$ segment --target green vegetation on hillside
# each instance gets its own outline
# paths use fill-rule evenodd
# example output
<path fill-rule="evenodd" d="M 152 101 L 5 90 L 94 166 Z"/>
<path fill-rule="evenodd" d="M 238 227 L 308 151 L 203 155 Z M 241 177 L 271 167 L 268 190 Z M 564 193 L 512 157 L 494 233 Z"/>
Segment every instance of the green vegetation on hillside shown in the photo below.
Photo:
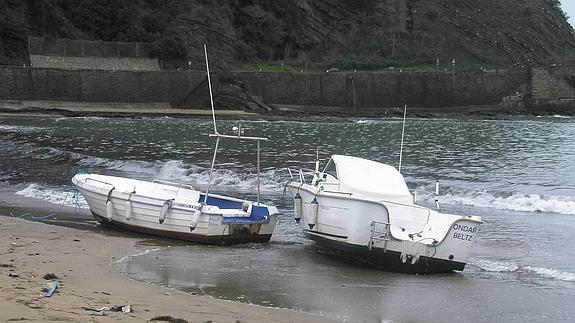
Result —
<path fill-rule="evenodd" d="M 449 62 L 454 58 L 464 66 L 511 66 L 519 64 L 549 64 L 573 61 L 575 54 L 575 33 L 567 22 L 558 0 L 481 0 L 392 0 L 380 1 L 358 0 L 226 0 L 220 1 L 190 0 L 0 0 L 0 64 L 20 64 L 26 61 L 26 35 L 92 40 L 149 42 L 157 58 L 201 64 L 201 43 L 208 43 L 217 66 L 268 65 L 282 61 L 300 71 L 302 66 L 319 70 L 332 66 L 348 70 L 366 70 L 383 69 L 393 66 L 435 66 L 436 61 Z"/>

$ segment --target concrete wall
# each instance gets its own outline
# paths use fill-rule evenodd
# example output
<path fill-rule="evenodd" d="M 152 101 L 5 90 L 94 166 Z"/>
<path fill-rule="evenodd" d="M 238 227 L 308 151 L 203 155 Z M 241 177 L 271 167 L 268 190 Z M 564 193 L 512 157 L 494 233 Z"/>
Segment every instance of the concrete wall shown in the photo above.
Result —
<path fill-rule="evenodd" d="M 533 101 L 542 101 L 555 100 L 574 99 L 575 97 L 575 89 L 561 77 L 556 76 L 544 68 L 533 68 L 531 72 L 531 93 Z"/>
<path fill-rule="evenodd" d="M 575 113 L 575 66 L 555 66 L 549 69 L 539 68 L 533 68 L 531 72 L 531 104 L 533 112 L 540 112 L 564 114 L 563 113 L 571 114 Z"/>
<path fill-rule="evenodd" d="M 413 107 L 440 107 L 482 105 L 498 105 L 504 97 L 514 94 L 531 81 L 528 69 L 512 70 L 458 73 L 418 72 L 353 73 L 288 74 L 284 73 L 231 73 L 235 77 L 244 81 L 251 93 L 261 96 L 268 102 L 284 104 L 353 107 L 354 92 L 358 108 L 375 108 L 400 106 L 407 104 Z"/>
<path fill-rule="evenodd" d="M 171 71 L 167 72 L 162 71 L 150 72 L 128 71 L 70 70 L 29 68 L 9 67 L 0 67 L 0 100 L 42 100 L 65 101 L 104 102 L 169 102 L 172 106 L 187 105 L 193 106 L 194 102 L 185 102 L 192 90 L 205 82 L 205 73 L 188 71 L 182 72 Z M 195 104 L 201 101 L 195 98 Z"/>
<path fill-rule="evenodd" d="M 160 69 L 159 63 L 157 59 L 147 58 L 125 57 L 72 57 L 56 56 L 30 55 L 30 63 L 31 67 L 46 68 L 75 69 L 89 69 L 112 70 L 145 71 L 159 71 Z"/>
<path fill-rule="evenodd" d="M 357 108 L 388 108 L 408 104 L 412 107 L 438 108 L 477 105 L 497 105 L 506 97 L 530 87 L 530 73 L 526 70 L 457 73 L 454 79 L 450 73 L 399 73 L 304 73 L 299 74 L 279 73 L 227 73 L 226 77 L 231 76 L 244 82 L 251 94 L 263 97 L 267 102 L 279 104 L 342 107 L 352 109 L 355 88 Z M 73 70 L 9 67 L 0 67 L 0 100 L 36 100 L 102 102 L 168 102 L 175 107 L 206 107 L 208 103 L 207 89 L 204 71 L 154 71 L 148 72 L 126 71 Z M 217 96 L 218 78 L 214 76 L 214 91 Z"/>
<path fill-rule="evenodd" d="M 114 42 L 94 41 L 32 36 L 28 36 L 28 51 L 30 55 L 61 56 L 90 57 L 131 57 L 154 58 L 151 52 L 149 43 L 137 42 Z"/>

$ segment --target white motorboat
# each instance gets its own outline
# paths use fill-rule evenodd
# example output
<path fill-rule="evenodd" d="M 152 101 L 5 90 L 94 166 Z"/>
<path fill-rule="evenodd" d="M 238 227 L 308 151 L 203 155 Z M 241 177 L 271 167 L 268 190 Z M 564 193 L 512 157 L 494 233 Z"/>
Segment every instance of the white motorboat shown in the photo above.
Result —
<path fill-rule="evenodd" d="M 149 182 L 126 178 L 92 174 L 78 174 L 73 177 L 72 181 L 86 200 L 95 219 L 102 223 L 138 232 L 172 238 L 204 243 L 225 245 L 248 242 L 267 242 L 271 238 L 279 213 L 276 207 L 213 194 L 206 195 L 190 186 L 162 181 Z"/>
<path fill-rule="evenodd" d="M 297 222 L 301 223 L 305 235 L 320 244 L 357 259 L 389 271 L 409 273 L 435 273 L 464 270 L 470 250 L 477 236 L 481 218 L 477 216 L 465 216 L 442 213 L 416 204 L 400 172 L 391 166 L 357 157 L 333 155 L 323 171 L 319 172 L 319 162 L 316 161 L 316 169 L 312 181 L 307 183 L 301 170 L 298 179 L 293 179 L 287 185 L 294 202 L 294 215 Z"/>
<path fill-rule="evenodd" d="M 280 213 L 276 207 L 260 203 L 260 141 L 266 141 L 266 138 L 242 136 L 241 128 L 234 128 L 238 135 L 223 135 L 218 132 L 215 117 L 207 51 L 205 46 L 207 76 L 210 94 L 214 132 L 210 137 L 217 137 L 206 192 L 200 192 L 189 185 L 160 181 L 149 182 L 127 178 L 92 174 L 78 174 L 73 177 L 72 181 L 86 200 L 94 217 L 100 222 L 135 231 L 171 238 L 187 240 L 203 243 L 218 244 L 224 245 L 248 242 L 269 242 Z M 257 201 L 253 202 L 209 193 L 219 143 L 222 138 L 229 138 L 243 140 L 253 140 L 257 142 Z"/>

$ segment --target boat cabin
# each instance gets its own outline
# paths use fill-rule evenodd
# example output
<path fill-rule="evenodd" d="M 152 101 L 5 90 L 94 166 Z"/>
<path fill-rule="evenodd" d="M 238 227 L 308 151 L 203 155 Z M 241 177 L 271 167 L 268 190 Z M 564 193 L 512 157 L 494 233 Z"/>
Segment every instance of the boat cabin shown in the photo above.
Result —
<path fill-rule="evenodd" d="M 386 201 L 403 204 L 413 205 L 413 196 L 411 195 L 403 177 L 394 167 L 384 164 L 356 157 L 340 155 L 333 155 L 323 171 L 319 176 L 318 183 L 322 185 L 325 191 L 335 191 L 341 193 L 347 193 L 379 201 Z"/>

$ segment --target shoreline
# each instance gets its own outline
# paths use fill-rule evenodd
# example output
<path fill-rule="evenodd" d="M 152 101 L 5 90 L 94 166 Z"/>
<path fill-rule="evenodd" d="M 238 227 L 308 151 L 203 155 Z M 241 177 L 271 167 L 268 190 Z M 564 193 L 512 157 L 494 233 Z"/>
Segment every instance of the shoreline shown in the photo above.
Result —
<path fill-rule="evenodd" d="M 5 117 L 95 117 L 118 118 L 162 117 L 183 118 L 211 118 L 212 114 L 209 108 L 196 108 L 192 109 L 172 108 L 166 103 L 134 103 L 112 102 L 75 102 L 53 101 L 6 101 L 0 100 L 0 116 Z M 350 108 L 321 106 L 305 106 L 274 104 L 276 109 L 272 111 L 260 110 L 251 111 L 223 109 L 216 108 L 215 113 L 218 119 L 275 120 L 300 120 L 309 118 L 323 120 L 339 120 L 353 118 L 373 118 L 396 117 L 401 118 L 403 114 L 403 108 L 361 109 L 357 112 L 348 111 Z M 495 105 L 466 106 L 435 108 L 408 108 L 408 114 L 410 118 L 443 118 L 447 117 L 456 118 L 468 117 L 473 118 L 491 118 L 496 119 L 514 117 L 565 116 L 575 116 L 575 110 L 565 110 L 560 113 L 556 111 L 540 111 L 514 110 Z"/>
<path fill-rule="evenodd" d="M 136 245 L 140 238 L 125 236 L 109 236 L 101 233 L 41 223 L 4 216 L 0 216 L 0 244 L 5 246 L 0 254 L 0 286 L 3 286 L 0 304 L 0 321 L 20 320 L 59 321 L 83 321 L 102 322 L 117 321 L 136 322 L 149 321 L 156 317 L 168 316 L 192 322 L 212 321 L 217 322 L 330 322 L 335 321 L 315 314 L 286 309 L 271 308 L 216 299 L 208 296 L 190 294 L 167 287 L 153 285 L 133 280 L 113 270 L 112 263 L 120 261 L 125 257 L 142 252 Z M 56 274 L 59 285 L 58 292 L 49 298 L 43 296 L 42 290 L 48 281 L 43 278 L 46 273 Z M 108 311 L 98 312 L 98 308 L 130 305 L 132 311 L 128 313 Z M 19 277 L 10 277 L 9 273 L 15 273 Z"/>

